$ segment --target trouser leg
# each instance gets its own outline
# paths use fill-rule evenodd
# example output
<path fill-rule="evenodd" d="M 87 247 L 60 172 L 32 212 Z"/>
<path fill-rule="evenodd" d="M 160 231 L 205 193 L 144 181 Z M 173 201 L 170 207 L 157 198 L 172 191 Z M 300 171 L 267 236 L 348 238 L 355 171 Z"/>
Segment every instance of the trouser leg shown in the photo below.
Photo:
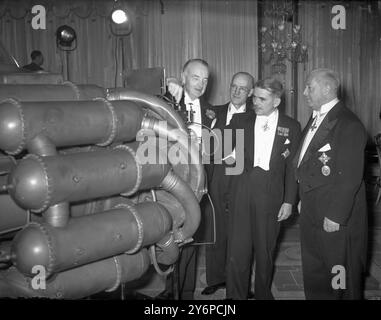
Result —
<path fill-rule="evenodd" d="M 276 220 L 273 212 L 268 212 L 265 208 L 259 209 L 255 210 L 254 231 L 254 245 L 255 267 L 255 299 L 261 299 L 270 300 L 274 299 L 271 289 L 274 267 L 274 253 L 276 245 L 276 241 L 279 233 L 279 224 Z"/>
<path fill-rule="evenodd" d="M 244 188 L 240 187 L 238 188 L 236 197 L 233 204 L 233 219 L 229 236 L 228 245 L 227 281 L 226 296 L 229 299 L 247 299 L 249 289 L 251 268 L 252 246 L 251 227 L 250 214 L 247 197 Z"/>
<path fill-rule="evenodd" d="M 194 300 L 194 293 L 196 285 L 197 267 L 197 262 L 198 246 L 194 245 L 186 245 L 182 250 L 179 265 L 179 299 L 188 300 Z"/>
<path fill-rule="evenodd" d="M 331 282 L 331 275 L 327 265 L 325 264 L 320 238 L 318 227 L 312 224 L 308 219 L 301 216 L 300 223 L 301 249 L 303 277 L 304 290 L 306 299 L 320 300 L 333 299 Z"/>
<path fill-rule="evenodd" d="M 278 205 L 279 201 L 266 192 L 266 186 L 269 180 L 269 176 L 268 172 L 255 168 L 252 174 L 254 200 L 250 209 L 252 214 L 252 228 L 254 236 L 253 247 L 254 245 L 255 275 L 255 299 L 261 299 L 270 300 L 274 299 L 271 291 L 271 287 L 273 275 L 274 263 L 274 253 L 279 232 L 279 223 L 277 220 L 277 216 L 279 209 Z"/>
<path fill-rule="evenodd" d="M 221 283 L 226 281 L 226 270 L 227 236 L 227 232 L 229 213 L 228 181 L 230 177 L 224 176 L 220 176 L 214 181 L 211 189 L 211 193 L 215 214 L 215 243 L 210 245 L 206 245 L 206 279 L 209 286 Z"/>

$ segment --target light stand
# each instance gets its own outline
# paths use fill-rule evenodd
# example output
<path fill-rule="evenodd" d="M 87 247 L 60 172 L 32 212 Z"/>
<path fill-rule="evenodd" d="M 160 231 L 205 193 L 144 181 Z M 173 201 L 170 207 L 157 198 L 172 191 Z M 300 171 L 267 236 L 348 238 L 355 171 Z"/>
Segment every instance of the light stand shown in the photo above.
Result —
<path fill-rule="evenodd" d="M 77 39 L 75 30 L 71 27 L 66 25 L 63 25 L 58 28 L 56 32 L 56 47 L 65 52 L 65 59 L 63 64 L 64 76 L 65 80 L 70 80 L 69 67 L 69 55 L 70 51 L 72 51 L 76 49 L 77 45 Z"/>

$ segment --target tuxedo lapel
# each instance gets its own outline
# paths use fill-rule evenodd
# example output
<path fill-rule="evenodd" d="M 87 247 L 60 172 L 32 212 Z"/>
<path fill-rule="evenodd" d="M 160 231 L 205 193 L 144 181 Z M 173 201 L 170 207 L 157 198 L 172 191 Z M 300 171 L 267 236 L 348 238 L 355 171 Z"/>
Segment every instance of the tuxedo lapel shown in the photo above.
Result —
<path fill-rule="evenodd" d="M 303 144 L 309 129 L 311 126 L 313 121 L 313 117 L 311 116 L 307 124 L 303 130 L 302 135 L 302 137 L 300 141 L 299 146 L 297 150 L 296 154 L 293 160 L 293 164 L 296 169 L 298 166 L 299 159 Z"/>
<path fill-rule="evenodd" d="M 182 111 L 186 111 L 185 99 L 185 95 L 183 93 L 181 100 L 179 102 L 180 110 Z"/>
<path fill-rule="evenodd" d="M 228 103 L 223 109 L 221 113 L 220 126 L 223 127 L 226 125 L 227 116 L 229 105 Z"/>
<path fill-rule="evenodd" d="M 217 113 L 217 120 L 215 125 L 214 128 L 219 128 L 221 129 L 225 127 L 226 126 L 226 122 L 228 109 L 229 104 L 230 103 L 223 105 L 217 108 L 220 108 Z"/>
<path fill-rule="evenodd" d="M 300 164 L 300 166 L 309 159 L 312 154 L 318 150 L 326 139 L 330 132 L 337 123 L 337 115 L 341 108 L 341 101 L 335 106 L 334 106 L 324 119 L 323 121 L 317 130 L 310 143 Z"/>
<path fill-rule="evenodd" d="M 200 104 L 200 108 L 202 123 L 202 125 L 208 126 L 209 128 L 213 120 L 209 118 L 206 114 L 206 112 L 209 106 L 206 102 L 201 96 L 199 99 Z"/>
<path fill-rule="evenodd" d="M 272 161 L 276 154 L 280 153 L 281 149 L 283 145 L 283 140 L 284 140 L 281 135 L 278 134 L 279 131 L 278 128 L 282 127 L 283 129 L 284 125 L 284 120 L 283 115 L 279 113 L 278 119 L 278 123 L 277 124 L 274 138 L 273 147 L 271 152 L 270 163 Z"/>
<path fill-rule="evenodd" d="M 247 159 L 248 165 L 251 167 L 255 166 L 254 165 L 254 160 L 255 140 L 255 135 L 254 137 L 255 131 L 254 129 L 255 127 L 256 116 L 254 112 L 253 114 L 252 114 L 248 117 L 246 126 L 245 127 L 245 132 L 244 136 L 245 142 L 245 152 Z"/>

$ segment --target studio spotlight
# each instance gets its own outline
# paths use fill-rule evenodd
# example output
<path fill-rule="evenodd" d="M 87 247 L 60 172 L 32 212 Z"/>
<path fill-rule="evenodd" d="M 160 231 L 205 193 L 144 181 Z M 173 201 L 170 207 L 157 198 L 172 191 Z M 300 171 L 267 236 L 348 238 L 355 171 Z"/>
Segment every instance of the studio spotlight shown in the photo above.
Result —
<path fill-rule="evenodd" d="M 77 44 L 76 41 L 76 34 L 75 30 L 71 27 L 66 25 L 63 25 L 58 28 L 56 32 L 56 40 L 57 46 L 61 49 L 66 51 L 70 51 L 75 49 Z"/>
<path fill-rule="evenodd" d="M 128 18 L 127 14 L 124 10 L 118 9 L 116 10 L 114 10 L 111 15 L 112 21 L 117 24 L 121 24 L 127 22 Z"/>
<path fill-rule="evenodd" d="M 114 9 L 111 13 L 110 18 L 110 28 L 113 35 L 118 36 L 125 36 L 129 35 L 132 31 L 132 21 L 131 16 L 128 11 L 124 8 L 119 6 L 119 7 Z"/>

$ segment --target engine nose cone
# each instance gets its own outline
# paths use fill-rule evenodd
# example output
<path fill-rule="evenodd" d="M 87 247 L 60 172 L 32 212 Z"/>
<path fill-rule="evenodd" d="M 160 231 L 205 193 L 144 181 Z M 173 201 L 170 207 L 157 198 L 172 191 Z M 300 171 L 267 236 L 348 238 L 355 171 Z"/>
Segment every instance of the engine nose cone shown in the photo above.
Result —
<path fill-rule="evenodd" d="M 12 99 L 7 99 L 0 103 L 0 149 L 4 150 L 10 154 L 16 154 L 22 151 L 24 140 L 23 124 L 21 107 L 16 100 Z"/>
<path fill-rule="evenodd" d="M 8 189 L 9 193 L 16 203 L 23 208 L 38 212 L 44 207 L 48 198 L 48 179 L 42 161 L 39 157 L 31 155 L 20 161 L 18 165 L 11 172 L 8 177 Z"/>
<path fill-rule="evenodd" d="M 28 276 L 34 276 L 43 270 L 47 276 L 49 271 L 49 267 L 51 262 L 51 255 L 49 243 L 49 238 L 42 225 L 33 222 L 17 234 L 12 243 L 11 254 L 13 263 L 20 272 Z"/>

